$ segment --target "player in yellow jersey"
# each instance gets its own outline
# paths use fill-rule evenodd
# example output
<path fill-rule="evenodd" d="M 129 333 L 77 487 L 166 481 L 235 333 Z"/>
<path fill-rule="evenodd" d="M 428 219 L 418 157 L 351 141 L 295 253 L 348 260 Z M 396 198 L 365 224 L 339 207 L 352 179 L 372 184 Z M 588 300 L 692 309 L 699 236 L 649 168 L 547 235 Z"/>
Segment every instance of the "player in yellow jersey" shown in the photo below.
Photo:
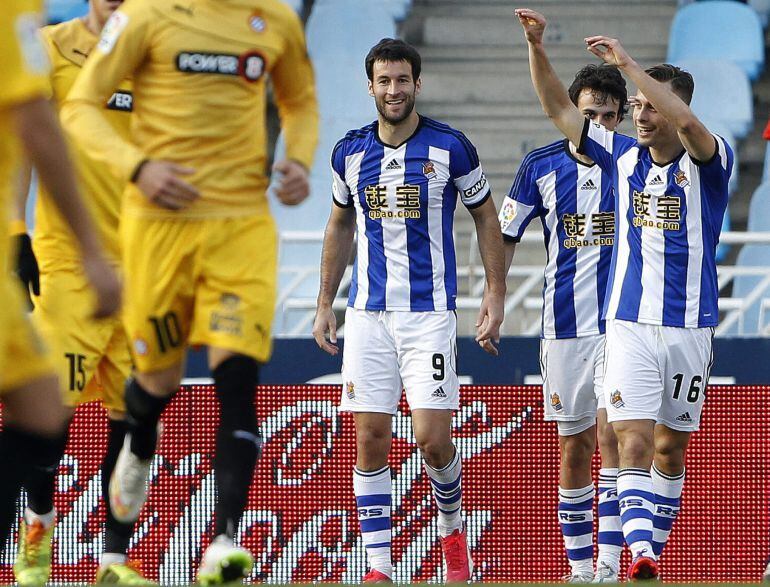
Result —
<path fill-rule="evenodd" d="M 65 144 L 52 110 L 47 100 L 47 60 L 38 38 L 40 0 L 4 0 L 0 22 L 0 52 L 3 56 L 3 66 L 0 70 L 0 232 L 8 234 L 8 218 L 17 188 L 21 145 L 54 196 L 60 212 L 75 233 L 85 274 L 94 290 L 93 315 L 104 317 L 114 314 L 120 304 L 120 285 L 113 271 L 104 259 L 88 213 L 81 202 Z M 66 420 L 54 371 L 24 312 L 17 282 L 6 273 L 0 276 L 0 399 L 3 405 L 3 427 L 0 433 L 0 555 L 15 516 L 15 504 L 21 484 L 31 467 L 47 462 L 58 445 Z M 8 260 L 10 238 L 0 239 L 0 258 Z"/>
<path fill-rule="evenodd" d="M 109 506 L 107 485 L 125 436 L 123 386 L 131 371 L 131 361 L 127 337 L 119 316 L 97 321 L 90 316 L 91 295 L 80 262 L 75 238 L 56 207 L 48 190 L 39 187 L 35 210 L 34 255 L 29 249 L 27 232 L 19 235 L 21 258 L 30 263 L 37 259 L 41 276 L 34 304 L 33 319 L 47 342 L 52 346 L 53 363 L 64 389 L 64 400 L 71 418 L 76 405 L 99 399 L 109 413 L 106 454 L 102 464 L 102 492 L 107 502 L 104 549 L 97 577 L 99 583 L 147 584 L 135 566 L 128 563 L 126 555 L 134 524 L 117 521 Z M 66 443 L 66 434 L 48 466 L 34 468 L 24 484 L 28 499 L 14 571 L 19 585 L 43 585 L 51 577 L 51 539 L 56 515 L 53 503 L 57 465 L 63 455 Z M 90 0 L 87 16 L 43 28 L 42 35 L 52 66 L 49 75 L 54 103 L 62 104 L 107 20 L 122 0 Z M 110 262 L 117 269 L 119 260 L 118 226 L 124 183 L 115 177 L 104 163 L 93 161 L 74 144 L 70 145 L 78 177 Z M 113 129 L 124 137 L 128 136 L 132 96 L 130 82 L 121 82 L 103 107 Z"/>
<path fill-rule="evenodd" d="M 286 141 L 286 159 L 274 165 L 283 174 L 277 194 L 284 203 L 297 204 L 309 194 L 308 171 L 317 139 L 317 109 L 312 74 L 299 18 L 280 0 L 130 0 L 112 15 L 62 109 L 62 121 L 89 155 L 110 164 L 116 175 L 127 182 L 121 227 L 127 302 L 124 317 L 136 368 L 135 378 L 126 387 L 128 434 L 109 487 L 114 515 L 126 521 L 136 520 L 146 497 L 145 483 L 156 444 L 158 419 L 180 382 L 186 345 L 206 345 L 220 403 L 220 423 L 214 464 L 218 493 L 212 542 L 202 558 L 197 578 L 203 583 L 217 583 L 251 573 L 252 555 L 233 544 L 261 444 L 253 403 L 259 363 L 269 359 L 276 284 L 276 231 L 266 200 L 265 82 L 271 79 Z M 102 106 L 119 82 L 131 77 L 136 98 L 129 141 L 121 137 L 106 120 Z"/>

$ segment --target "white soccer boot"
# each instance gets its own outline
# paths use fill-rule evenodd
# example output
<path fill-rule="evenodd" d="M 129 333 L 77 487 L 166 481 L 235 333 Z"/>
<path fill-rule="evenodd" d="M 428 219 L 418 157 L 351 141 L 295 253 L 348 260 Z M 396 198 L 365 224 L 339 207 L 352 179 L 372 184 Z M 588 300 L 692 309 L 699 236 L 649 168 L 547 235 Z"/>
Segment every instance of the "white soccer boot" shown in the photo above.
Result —
<path fill-rule="evenodd" d="M 109 485 L 109 496 L 112 513 L 117 520 L 123 523 L 132 523 L 136 521 L 147 498 L 147 485 L 152 459 L 142 460 L 130 451 L 131 435 L 127 433 L 116 463 Z"/>
<path fill-rule="evenodd" d="M 618 570 L 616 570 L 604 562 L 600 562 L 596 569 L 595 573 L 593 577 L 592 583 L 617 583 L 619 579 L 618 574 Z"/>
<path fill-rule="evenodd" d="M 204 553 L 198 571 L 197 580 L 200 585 L 216 585 L 234 582 L 239 582 L 250 575 L 254 564 L 254 560 L 250 552 L 233 544 L 232 540 L 225 535 L 220 535 L 213 540 Z"/>

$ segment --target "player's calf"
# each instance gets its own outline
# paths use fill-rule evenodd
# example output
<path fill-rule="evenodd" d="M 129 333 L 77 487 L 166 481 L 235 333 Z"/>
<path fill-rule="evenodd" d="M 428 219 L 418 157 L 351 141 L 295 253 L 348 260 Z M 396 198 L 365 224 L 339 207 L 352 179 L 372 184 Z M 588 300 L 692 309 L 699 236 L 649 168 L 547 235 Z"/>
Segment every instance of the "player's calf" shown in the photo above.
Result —
<path fill-rule="evenodd" d="M 220 404 L 220 424 L 217 432 L 216 453 L 214 466 L 218 495 L 215 514 L 215 536 L 225 535 L 233 539 L 242 513 L 246 505 L 248 492 L 257 460 L 261 452 L 262 440 L 256 420 L 255 396 L 258 379 L 258 364 L 253 358 L 237 355 L 223 361 L 213 372 L 216 389 Z"/>

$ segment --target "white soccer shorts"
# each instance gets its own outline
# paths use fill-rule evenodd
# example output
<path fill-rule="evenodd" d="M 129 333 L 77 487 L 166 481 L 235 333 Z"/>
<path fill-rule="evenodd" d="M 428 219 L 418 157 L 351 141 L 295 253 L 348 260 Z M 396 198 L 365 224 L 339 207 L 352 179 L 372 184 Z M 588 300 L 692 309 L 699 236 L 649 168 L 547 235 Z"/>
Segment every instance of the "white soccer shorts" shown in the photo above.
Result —
<path fill-rule="evenodd" d="M 544 417 L 545 421 L 574 422 L 587 419 L 586 429 L 595 423 L 597 407 L 603 408 L 604 345 L 606 340 L 603 334 L 566 339 L 541 339 L 540 350 L 540 362 L 543 379 Z M 577 429 L 574 433 L 582 431 Z"/>
<path fill-rule="evenodd" d="M 451 311 L 426 312 L 386 311 L 367 311 L 348 307 L 345 319 L 342 375 L 343 381 L 341 411 L 372 412 L 395 414 L 404 388 L 410 409 L 440 409 L 455 410 L 459 408 L 459 382 L 456 370 L 456 314 Z"/>
<path fill-rule="evenodd" d="M 650 325 L 618 320 L 608 320 L 606 329 L 605 380 L 605 398 L 609 421 L 650 419 L 675 430 L 690 432 L 698 430 L 712 358 L 713 328 L 685 328 Z"/>

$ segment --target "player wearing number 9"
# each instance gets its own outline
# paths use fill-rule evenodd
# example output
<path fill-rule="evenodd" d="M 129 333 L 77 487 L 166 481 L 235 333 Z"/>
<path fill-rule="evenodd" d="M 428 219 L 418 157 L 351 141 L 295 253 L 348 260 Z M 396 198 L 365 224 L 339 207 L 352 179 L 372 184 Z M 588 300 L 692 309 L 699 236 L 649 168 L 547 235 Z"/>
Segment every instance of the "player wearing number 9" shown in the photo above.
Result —
<path fill-rule="evenodd" d="M 276 282 L 276 231 L 267 200 L 265 105 L 267 76 L 271 79 L 285 137 L 287 158 L 274 166 L 283 176 L 275 192 L 284 204 L 299 204 L 309 193 L 308 173 L 316 143 L 318 115 L 311 66 L 308 60 L 301 23 L 292 9 L 279 0 L 247 2 L 132 0 L 113 13 L 62 109 L 63 123 L 90 157 L 106 162 L 126 184 L 121 232 L 127 303 L 124 319 L 136 368 L 135 377 L 126 387 L 129 433 L 110 483 L 110 500 L 119 520 L 135 523 L 146 498 L 145 483 L 156 447 L 158 419 L 180 383 L 186 346 L 206 344 L 221 409 L 214 466 L 218 493 L 213 531 L 216 538 L 205 551 L 197 578 L 205 584 L 235 580 L 252 573 L 252 555 L 233 544 L 261 445 L 254 404 L 259 365 L 270 357 Z M 136 100 L 129 139 L 116 135 L 101 111 L 117 81 L 132 78 Z"/>
<path fill-rule="evenodd" d="M 414 431 L 437 502 L 439 531 L 445 555 L 448 581 L 468 581 L 473 569 L 461 514 L 462 460 L 451 439 L 452 414 L 459 406 L 459 384 L 456 369 L 456 299 L 457 289 L 452 224 L 458 197 L 474 218 L 488 285 L 479 315 L 477 340 L 493 355 L 497 352 L 491 341 L 499 339 L 505 288 L 502 242 L 493 201 L 474 147 L 461 132 L 417 114 L 413 107 L 420 88 L 420 57 L 415 49 L 402 41 L 383 39 L 365 58 L 370 93 L 378 111 L 378 121 L 347 134 L 336 146 L 331 154 L 333 205 L 324 240 L 318 307 L 313 332 L 321 349 L 336 355 L 336 318 L 331 307 L 352 249 L 354 232 L 358 231 L 358 250 L 346 313 L 341 410 L 354 412 L 358 454 L 353 475 L 361 531 L 371 568 L 364 582 L 391 581 L 392 575 L 390 520 L 391 479 L 388 464 L 392 415 L 396 413 L 403 388 L 411 409 Z"/>

